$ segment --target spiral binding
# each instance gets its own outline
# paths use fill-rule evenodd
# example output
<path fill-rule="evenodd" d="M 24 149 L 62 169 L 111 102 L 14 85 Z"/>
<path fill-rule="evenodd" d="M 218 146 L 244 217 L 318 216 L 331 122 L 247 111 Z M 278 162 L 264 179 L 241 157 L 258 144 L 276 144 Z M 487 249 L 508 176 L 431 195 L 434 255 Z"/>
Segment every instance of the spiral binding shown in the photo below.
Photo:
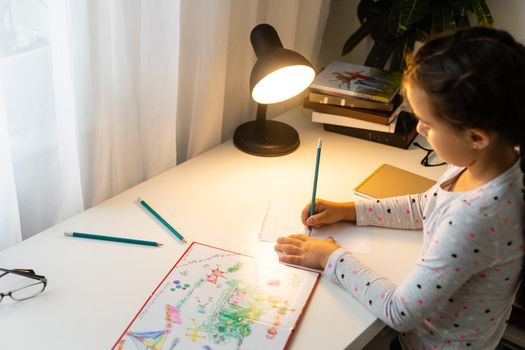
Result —
<path fill-rule="evenodd" d="M 354 191 L 359 191 L 360 188 L 368 181 L 378 172 L 386 165 L 384 164 L 382 164 L 376 169 L 368 176 L 357 185 L 354 189 Z"/>

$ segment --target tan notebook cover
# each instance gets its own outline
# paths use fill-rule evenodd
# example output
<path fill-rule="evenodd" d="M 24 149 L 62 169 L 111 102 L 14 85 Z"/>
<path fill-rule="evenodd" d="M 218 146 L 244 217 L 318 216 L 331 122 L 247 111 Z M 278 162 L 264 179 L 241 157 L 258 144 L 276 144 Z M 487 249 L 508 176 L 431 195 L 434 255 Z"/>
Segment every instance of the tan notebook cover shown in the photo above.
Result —
<path fill-rule="evenodd" d="M 353 189 L 355 194 L 367 198 L 383 198 L 407 194 L 411 194 L 420 193 L 425 191 L 435 184 L 435 181 L 391 165 L 387 164 L 382 164 L 371 174 L 357 186 Z"/>

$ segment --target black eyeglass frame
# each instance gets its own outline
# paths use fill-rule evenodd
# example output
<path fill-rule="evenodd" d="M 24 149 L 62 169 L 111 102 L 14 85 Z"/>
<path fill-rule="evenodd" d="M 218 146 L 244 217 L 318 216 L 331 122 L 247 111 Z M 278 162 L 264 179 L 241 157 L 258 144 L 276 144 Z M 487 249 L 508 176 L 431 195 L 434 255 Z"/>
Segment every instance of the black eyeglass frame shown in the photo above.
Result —
<path fill-rule="evenodd" d="M 0 278 L 4 277 L 10 273 L 17 275 L 40 281 L 35 283 L 13 290 L 4 293 L 0 292 L 0 303 L 4 297 L 8 296 L 12 299 L 16 301 L 20 301 L 29 299 L 33 297 L 42 293 L 45 289 L 47 285 L 47 278 L 42 275 L 37 275 L 34 270 L 30 269 L 6 269 L 0 268 Z M 23 289 L 39 284 L 39 283 L 43 283 L 43 287 L 40 292 L 26 298 L 19 299 L 12 296 L 12 293 L 16 292 Z"/>
<path fill-rule="evenodd" d="M 417 142 L 413 142 L 412 144 L 417 147 L 427 152 L 420 162 L 420 164 L 426 167 L 432 167 L 441 166 L 447 164 L 446 162 L 436 163 L 438 164 L 432 164 L 429 162 L 429 158 L 430 156 L 434 151 L 435 150 L 424 147 L 418 143 Z"/>

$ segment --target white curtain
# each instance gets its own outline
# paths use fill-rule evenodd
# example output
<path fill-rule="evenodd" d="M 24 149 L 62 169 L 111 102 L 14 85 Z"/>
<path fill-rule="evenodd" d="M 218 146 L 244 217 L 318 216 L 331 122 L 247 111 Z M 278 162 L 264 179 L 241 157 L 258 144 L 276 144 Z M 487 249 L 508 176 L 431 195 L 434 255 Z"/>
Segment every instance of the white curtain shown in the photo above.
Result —
<path fill-rule="evenodd" d="M 250 97 L 249 84 L 249 76 L 256 59 L 249 38 L 251 30 L 255 25 L 265 22 L 274 26 L 285 48 L 296 50 L 312 62 L 315 67 L 329 8 L 330 0 L 182 0 L 181 14 L 181 41 L 179 81 L 179 105 L 177 119 L 177 145 L 179 162 L 186 160 L 220 143 L 231 138 L 236 127 L 243 122 L 254 119 L 256 106 Z M 271 106 L 269 112 L 273 110 L 280 111 L 279 106 Z"/>
<path fill-rule="evenodd" d="M 249 33 L 256 24 L 266 22 L 275 26 L 285 47 L 296 50 L 315 63 L 329 7 L 329 0 L 22 0 L 0 0 L 0 249 L 26 238 L 199 154 L 231 138 L 236 125 L 254 118 L 255 104 L 249 99 L 248 82 L 255 57 L 249 41 Z"/>

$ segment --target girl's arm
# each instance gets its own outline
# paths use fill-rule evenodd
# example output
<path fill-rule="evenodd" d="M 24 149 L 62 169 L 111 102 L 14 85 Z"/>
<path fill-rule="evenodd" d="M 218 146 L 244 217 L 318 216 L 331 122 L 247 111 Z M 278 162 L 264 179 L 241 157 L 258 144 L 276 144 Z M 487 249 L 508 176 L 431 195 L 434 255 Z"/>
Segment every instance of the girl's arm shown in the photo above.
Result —
<path fill-rule="evenodd" d="M 372 225 L 385 227 L 405 229 L 422 229 L 423 211 L 424 207 L 427 201 L 428 193 L 410 195 L 381 199 L 367 200 L 363 200 L 355 202 L 332 202 L 318 198 L 315 203 L 315 214 L 310 217 L 310 204 L 306 205 L 301 213 L 302 223 L 306 226 L 320 227 L 324 225 L 342 221 L 356 222 L 360 226 Z"/>
<path fill-rule="evenodd" d="M 356 221 L 357 225 L 362 226 L 372 225 L 392 228 L 407 229 L 421 229 L 425 215 L 425 208 L 429 199 L 433 197 L 438 191 L 439 184 L 448 179 L 457 172 L 459 168 L 455 167 L 450 167 L 440 176 L 435 185 L 423 193 L 406 195 L 381 199 L 365 200 L 356 201 Z"/>
<path fill-rule="evenodd" d="M 492 261 L 490 257 L 495 255 L 497 247 L 480 235 L 469 235 L 469 230 L 465 229 L 467 221 L 470 229 L 479 230 L 486 229 L 488 221 L 478 218 L 473 226 L 467 215 L 463 222 L 454 222 L 452 226 L 448 218 L 442 221 L 435 229 L 433 241 L 427 249 L 410 274 L 400 285 L 396 285 L 384 277 L 376 273 L 363 264 L 350 253 L 341 248 L 337 250 L 329 257 L 325 267 L 325 275 L 353 295 L 366 307 L 389 326 L 401 332 L 407 331 L 422 323 L 430 314 L 451 302 L 450 297 L 468 280 L 491 266 Z M 474 248 L 484 254 L 473 253 Z"/>
<path fill-rule="evenodd" d="M 371 225 L 391 228 L 406 229 L 421 229 L 424 218 L 424 208 L 426 204 L 428 195 L 426 192 L 420 194 L 399 196 L 381 199 L 365 200 L 356 201 L 355 205 L 356 217 L 356 223 L 360 226 L 366 226 Z"/>

